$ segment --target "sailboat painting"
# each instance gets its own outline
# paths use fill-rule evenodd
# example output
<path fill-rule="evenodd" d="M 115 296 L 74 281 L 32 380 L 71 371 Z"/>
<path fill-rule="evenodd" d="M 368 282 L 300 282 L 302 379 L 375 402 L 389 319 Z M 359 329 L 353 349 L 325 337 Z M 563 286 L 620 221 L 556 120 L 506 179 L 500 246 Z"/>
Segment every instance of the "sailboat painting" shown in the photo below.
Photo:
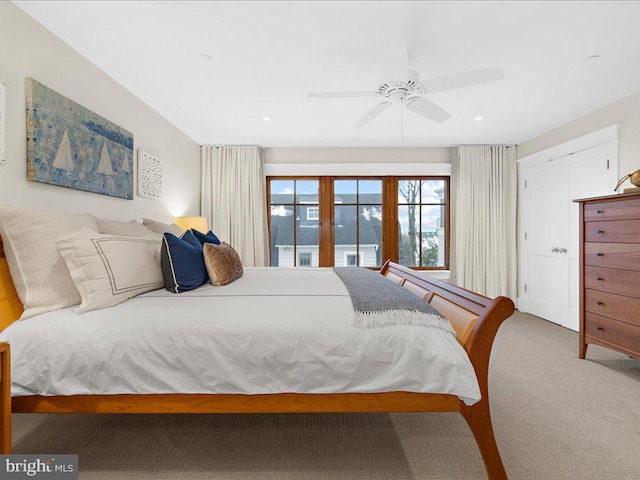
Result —
<path fill-rule="evenodd" d="M 27 102 L 27 179 L 34 181 L 133 200 L 133 134 L 31 78 L 27 78 L 25 83 Z"/>

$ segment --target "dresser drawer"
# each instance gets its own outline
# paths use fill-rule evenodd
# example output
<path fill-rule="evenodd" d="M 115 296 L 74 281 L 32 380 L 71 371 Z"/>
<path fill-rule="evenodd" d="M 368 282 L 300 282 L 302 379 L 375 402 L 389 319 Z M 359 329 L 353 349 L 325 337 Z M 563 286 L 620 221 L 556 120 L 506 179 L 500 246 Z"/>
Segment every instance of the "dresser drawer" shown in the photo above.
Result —
<path fill-rule="evenodd" d="M 640 327 L 590 313 L 585 313 L 585 335 L 632 352 L 636 354 L 640 354 Z"/>
<path fill-rule="evenodd" d="M 640 220 L 631 220 L 627 221 L 608 221 L 586 222 L 584 227 L 585 241 L 590 242 L 604 242 L 627 243 L 640 243 Z"/>
<path fill-rule="evenodd" d="M 595 242 L 586 242 L 584 245 L 584 264 L 588 265 L 619 268 L 633 270 L 640 270 L 640 244 L 623 244 Z"/>
<path fill-rule="evenodd" d="M 608 220 L 623 220 L 640 219 L 640 203 L 636 197 L 623 200 L 619 200 L 604 202 L 585 203 L 584 208 L 584 222 Z"/>
<path fill-rule="evenodd" d="M 640 326 L 640 298 L 628 297 L 611 293 L 586 289 L 584 296 L 584 305 L 585 311 L 608 317 Z"/>
<path fill-rule="evenodd" d="M 584 271 L 584 284 L 585 288 L 635 297 L 640 297 L 640 271 L 590 266 L 585 266 Z"/>

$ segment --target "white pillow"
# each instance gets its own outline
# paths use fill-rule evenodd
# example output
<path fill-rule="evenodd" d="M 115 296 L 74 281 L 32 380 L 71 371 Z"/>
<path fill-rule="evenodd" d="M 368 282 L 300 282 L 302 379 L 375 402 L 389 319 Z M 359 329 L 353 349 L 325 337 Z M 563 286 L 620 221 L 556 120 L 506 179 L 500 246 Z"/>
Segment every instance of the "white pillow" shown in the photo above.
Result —
<path fill-rule="evenodd" d="M 146 227 L 135 220 L 131 220 L 130 222 L 126 222 L 104 219 L 97 219 L 98 230 L 100 233 L 113 235 L 133 237 L 138 237 L 148 235 L 152 232 Z"/>
<path fill-rule="evenodd" d="M 7 204 L 0 204 L 0 235 L 2 235 L 7 260 L 14 285 L 25 310 L 21 317 L 23 319 L 50 311 L 56 310 L 80 303 L 81 297 L 75 286 L 64 261 L 56 249 L 55 240 L 72 232 L 86 228 L 98 231 L 95 218 L 90 215 L 79 215 L 47 212 L 38 210 L 17 208 Z"/>
<path fill-rule="evenodd" d="M 163 275 L 160 265 L 160 256 L 161 242 L 156 235 L 137 237 L 128 237 L 100 234 L 87 229 L 67 236 L 56 241 L 57 247 L 67 265 L 72 278 L 82 297 L 82 302 L 75 313 L 82 313 L 119 304 L 139 294 L 164 287 Z"/>
<path fill-rule="evenodd" d="M 180 237 L 184 233 L 181 228 L 177 225 L 173 223 L 171 224 L 167 224 L 149 219 L 143 217 L 143 223 L 151 232 L 159 234 L 170 233 L 176 236 Z"/>

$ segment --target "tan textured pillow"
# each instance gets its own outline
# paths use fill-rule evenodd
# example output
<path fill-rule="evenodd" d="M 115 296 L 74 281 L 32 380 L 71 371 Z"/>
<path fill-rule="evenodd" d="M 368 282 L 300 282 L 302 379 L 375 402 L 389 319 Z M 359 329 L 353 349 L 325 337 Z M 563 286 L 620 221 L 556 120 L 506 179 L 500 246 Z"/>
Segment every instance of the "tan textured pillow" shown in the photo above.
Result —
<path fill-rule="evenodd" d="M 226 285 L 243 276 L 243 269 L 240 258 L 235 249 L 228 244 L 224 243 L 217 245 L 210 243 L 205 243 L 203 248 L 205 265 L 212 285 L 217 286 L 221 286 Z"/>

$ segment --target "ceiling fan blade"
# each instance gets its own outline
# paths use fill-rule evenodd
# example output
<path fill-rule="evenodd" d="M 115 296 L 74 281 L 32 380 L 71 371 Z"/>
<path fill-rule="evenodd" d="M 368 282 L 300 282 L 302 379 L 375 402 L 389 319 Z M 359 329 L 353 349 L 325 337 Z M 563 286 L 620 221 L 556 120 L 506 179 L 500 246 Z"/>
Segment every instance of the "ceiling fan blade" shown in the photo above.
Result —
<path fill-rule="evenodd" d="M 405 100 L 405 104 L 406 108 L 430 120 L 441 123 L 450 118 L 450 114 L 432 102 L 422 97 L 416 96 L 415 97 L 411 97 Z"/>
<path fill-rule="evenodd" d="M 400 40 L 396 42 L 390 42 L 386 44 L 383 52 L 384 82 L 407 82 L 409 79 L 409 69 L 408 54 L 406 44 Z"/>
<path fill-rule="evenodd" d="M 391 102 L 384 102 L 379 104 L 373 108 L 368 112 L 359 120 L 354 124 L 353 128 L 361 128 L 369 123 L 388 108 L 391 104 Z"/>
<path fill-rule="evenodd" d="M 350 92 L 327 92 L 309 93 L 307 98 L 356 98 L 373 97 L 378 96 L 378 92 L 368 91 L 352 91 Z"/>
<path fill-rule="evenodd" d="M 504 71 L 503 67 L 493 67 L 484 69 L 437 77 L 423 81 L 421 85 L 425 88 L 425 93 L 429 94 L 466 87 L 489 82 L 499 80 L 504 77 Z"/>

